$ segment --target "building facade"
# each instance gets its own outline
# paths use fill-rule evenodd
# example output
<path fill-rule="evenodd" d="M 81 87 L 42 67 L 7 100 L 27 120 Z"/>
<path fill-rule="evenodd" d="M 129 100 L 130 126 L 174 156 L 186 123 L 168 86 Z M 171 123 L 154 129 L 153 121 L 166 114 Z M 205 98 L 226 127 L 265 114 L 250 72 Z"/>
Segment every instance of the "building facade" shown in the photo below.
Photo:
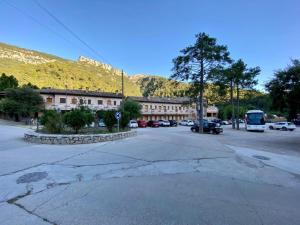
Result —
<path fill-rule="evenodd" d="M 207 118 L 212 118 L 210 119 L 218 118 L 218 115 L 219 111 L 217 107 L 213 105 L 214 106 L 208 106 L 206 110 L 207 110 Z"/>
<path fill-rule="evenodd" d="M 81 105 L 86 106 L 94 111 L 101 110 L 118 109 L 122 101 L 122 95 L 113 93 L 91 91 L 77 90 L 48 89 L 41 89 L 40 93 L 44 100 L 46 109 L 53 109 L 61 111 L 68 111 Z M 147 121 L 150 120 L 157 120 L 161 119 L 170 120 L 182 120 L 187 119 L 196 120 L 196 105 L 190 102 L 188 98 L 179 98 L 139 97 L 129 97 L 132 99 L 139 102 L 142 106 L 142 119 Z M 206 115 L 206 104 L 204 104 L 204 115 Z"/>
<path fill-rule="evenodd" d="M 86 106 L 92 110 L 96 111 L 101 110 L 117 109 L 121 103 L 122 99 L 122 95 L 113 93 L 101 92 L 92 91 L 74 90 L 50 89 L 40 89 L 40 93 L 44 100 L 46 109 L 53 109 L 61 111 L 70 111 L 70 110 L 80 106 Z"/>
<path fill-rule="evenodd" d="M 150 120 L 161 120 L 159 119 L 167 120 L 186 120 L 184 119 L 196 120 L 197 115 L 196 110 L 196 105 L 190 102 L 188 98 L 167 98 L 151 97 L 145 98 L 147 97 L 130 97 L 134 100 L 139 102 L 142 106 L 142 119 L 147 121 Z"/>

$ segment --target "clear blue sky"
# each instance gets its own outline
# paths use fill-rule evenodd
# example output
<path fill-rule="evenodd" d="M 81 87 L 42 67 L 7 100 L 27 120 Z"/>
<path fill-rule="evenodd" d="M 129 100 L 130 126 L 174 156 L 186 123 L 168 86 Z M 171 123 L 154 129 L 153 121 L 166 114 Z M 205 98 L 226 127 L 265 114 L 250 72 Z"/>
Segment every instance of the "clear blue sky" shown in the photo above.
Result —
<path fill-rule="evenodd" d="M 217 38 L 219 43 L 227 45 L 233 59 L 241 58 L 250 66 L 259 66 L 263 69 L 259 79 L 261 89 L 263 83 L 271 78 L 274 70 L 285 67 L 289 63 L 291 58 L 300 58 L 300 0 L 228 0 L 224 1 L 216 0 L 81 0 L 37 0 L 101 54 L 102 58 L 96 57 L 37 6 L 33 0 L 0 0 L 0 41 L 26 48 L 33 49 L 53 54 L 70 59 L 77 59 L 80 54 L 110 63 L 130 74 L 142 73 L 168 76 L 172 67 L 172 59 L 178 55 L 180 50 L 193 42 L 195 33 L 205 32 L 212 36 Z M 21 10 L 36 18 L 44 27 L 24 15 L 24 14 L 8 5 L 5 1 L 9 1 Z M 66 39 L 71 40 L 72 44 L 45 28 L 44 26 L 50 27 Z"/>

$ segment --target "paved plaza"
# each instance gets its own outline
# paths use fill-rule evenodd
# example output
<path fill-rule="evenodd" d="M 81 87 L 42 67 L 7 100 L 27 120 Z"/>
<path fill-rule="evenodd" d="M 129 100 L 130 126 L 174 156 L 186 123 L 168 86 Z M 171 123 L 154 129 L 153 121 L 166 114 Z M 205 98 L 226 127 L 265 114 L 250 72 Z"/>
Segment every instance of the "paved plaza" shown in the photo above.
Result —
<path fill-rule="evenodd" d="M 224 127 L 224 133 L 220 135 L 190 133 L 189 127 L 138 129 L 138 136 L 118 141 L 84 145 L 41 145 L 26 143 L 22 140 L 25 128 L 4 124 L 0 124 L 0 225 L 98 225 L 115 224 L 124 225 L 131 224 L 192 225 L 208 224 L 217 225 L 269 225 L 300 225 L 300 128 L 293 132 L 275 131 L 268 131 L 261 133 L 232 130 L 228 127 Z"/>

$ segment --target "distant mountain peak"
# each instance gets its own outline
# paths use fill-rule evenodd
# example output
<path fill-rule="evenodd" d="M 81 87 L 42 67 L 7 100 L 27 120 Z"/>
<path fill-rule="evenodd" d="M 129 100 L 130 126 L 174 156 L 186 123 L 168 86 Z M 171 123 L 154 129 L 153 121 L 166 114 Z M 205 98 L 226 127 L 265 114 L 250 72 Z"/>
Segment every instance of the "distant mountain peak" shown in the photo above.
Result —
<path fill-rule="evenodd" d="M 120 75 L 122 74 L 122 70 L 112 67 L 110 64 L 107 64 L 96 60 L 83 56 L 79 56 L 78 61 L 80 63 L 84 63 L 98 67 L 100 67 L 108 71 L 110 71 L 116 74 L 116 75 Z M 123 71 L 124 76 L 128 76 L 128 74 L 124 72 Z"/>
<path fill-rule="evenodd" d="M 111 65 L 103 63 L 99 61 L 83 56 L 79 56 L 78 61 L 79 62 L 81 62 L 96 66 L 100 66 L 106 69 L 106 70 L 110 70 L 114 68 Z"/>

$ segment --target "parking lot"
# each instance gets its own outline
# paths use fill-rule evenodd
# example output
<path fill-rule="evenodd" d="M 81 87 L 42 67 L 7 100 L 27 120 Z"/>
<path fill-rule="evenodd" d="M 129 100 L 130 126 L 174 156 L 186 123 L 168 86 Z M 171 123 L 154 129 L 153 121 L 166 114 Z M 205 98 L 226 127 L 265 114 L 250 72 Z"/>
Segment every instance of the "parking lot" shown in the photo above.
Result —
<path fill-rule="evenodd" d="M 55 224 L 59 225 L 128 224 L 211 224 L 216 225 L 253 224 L 300 224 L 300 216 L 298 212 L 300 205 L 300 128 L 292 132 L 269 130 L 263 133 L 250 132 L 233 130 L 229 127 L 224 127 L 224 133 L 219 135 L 192 133 L 187 126 L 156 128 L 139 128 L 137 137 L 111 142 L 85 145 L 63 146 L 28 144 L 21 140 L 25 129 L 14 126 L 0 125 L 0 225 Z"/>
<path fill-rule="evenodd" d="M 274 153 L 285 154 L 291 155 L 300 156 L 300 127 L 293 131 L 289 131 L 273 130 L 267 129 L 264 133 L 256 132 L 248 132 L 242 127 L 240 131 L 232 130 L 230 125 L 225 125 L 227 126 L 223 126 L 224 131 L 223 135 L 219 136 L 218 140 L 225 144 L 230 145 L 253 148 L 258 150 L 269 151 Z"/>

